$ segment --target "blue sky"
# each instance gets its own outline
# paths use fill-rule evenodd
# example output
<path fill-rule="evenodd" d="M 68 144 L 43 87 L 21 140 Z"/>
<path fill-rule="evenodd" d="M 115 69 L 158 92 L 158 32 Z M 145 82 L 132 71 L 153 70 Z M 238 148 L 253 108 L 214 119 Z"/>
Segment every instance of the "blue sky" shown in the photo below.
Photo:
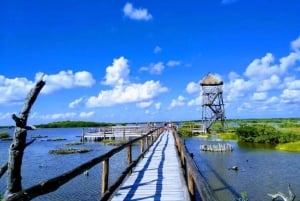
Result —
<path fill-rule="evenodd" d="M 300 117 L 300 4 L 298 0 L 277 1 L 261 0 L 166 0 L 162 1 L 154 0 L 117 1 L 105 0 L 30 0 L 26 1 L 12 0 L 0 3 L 0 125 L 14 125 L 11 114 L 20 112 L 26 95 L 41 75 L 45 75 L 46 84 L 32 109 L 29 122 L 34 124 L 65 120 L 102 121 L 107 122 L 129 122 L 183 120 L 194 120 L 201 119 L 201 89 L 199 83 L 209 72 L 224 80 L 224 96 L 226 118 Z"/>

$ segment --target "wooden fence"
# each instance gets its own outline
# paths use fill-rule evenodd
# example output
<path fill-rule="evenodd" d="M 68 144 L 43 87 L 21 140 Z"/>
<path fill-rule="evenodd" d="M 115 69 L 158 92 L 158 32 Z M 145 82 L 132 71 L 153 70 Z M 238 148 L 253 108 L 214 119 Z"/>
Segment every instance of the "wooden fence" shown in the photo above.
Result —
<path fill-rule="evenodd" d="M 58 176 L 42 182 L 19 192 L 11 195 L 7 200 L 8 201 L 31 200 L 37 197 L 54 191 L 58 189 L 58 188 L 82 173 L 87 170 L 102 162 L 103 167 L 102 168 L 101 201 L 107 200 L 118 187 L 126 177 L 127 175 L 131 173 L 133 168 L 135 167 L 139 160 L 143 158 L 145 153 L 149 150 L 150 146 L 155 142 L 159 135 L 163 132 L 164 128 L 160 127 L 140 137 L 134 139 L 120 146 L 119 146 L 100 156 L 96 157 L 89 161 L 73 169 Z M 110 186 L 108 186 L 109 170 L 109 162 L 110 158 L 124 149 L 127 149 L 127 163 L 128 165 L 122 173 L 120 177 Z M 138 156 L 136 160 L 132 161 L 132 145 L 137 142 L 140 141 L 140 145 L 141 151 L 140 155 Z"/>
<path fill-rule="evenodd" d="M 196 193 L 197 192 L 198 192 L 200 197 L 201 197 L 201 201 L 218 201 L 218 200 L 213 193 L 207 182 L 199 170 L 191 155 L 187 150 L 184 143 L 183 139 L 178 135 L 177 131 L 174 130 L 173 134 L 174 134 L 175 139 L 177 148 L 183 169 L 183 171 L 191 198 L 191 200 L 197 200 Z"/>

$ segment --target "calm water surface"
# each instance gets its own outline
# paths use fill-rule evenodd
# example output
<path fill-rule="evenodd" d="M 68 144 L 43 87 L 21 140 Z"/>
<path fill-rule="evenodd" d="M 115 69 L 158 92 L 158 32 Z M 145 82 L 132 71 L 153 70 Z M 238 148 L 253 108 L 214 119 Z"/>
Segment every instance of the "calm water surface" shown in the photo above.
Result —
<path fill-rule="evenodd" d="M 220 143 L 216 141 L 199 138 L 187 138 L 185 141 L 189 151 L 194 154 L 194 158 L 201 171 L 218 197 L 222 201 L 233 201 L 243 191 L 247 192 L 248 197 L 250 201 L 258 201 L 271 200 L 266 193 L 274 193 L 280 191 L 287 194 L 287 187 L 290 183 L 294 191 L 299 198 L 300 194 L 300 154 L 276 151 L 269 148 L 254 148 L 236 144 L 234 141 L 229 142 L 234 147 L 234 151 L 229 153 L 213 153 L 201 152 L 199 148 L 201 144 Z M 78 141 L 81 134 L 81 128 L 68 128 L 66 129 L 39 129 L 34 131 L 28 132 L 28 139 L 32 135 L 46 135 L 50 138 L 62 137 L 67 139 L 63 141 L 50 142 L 45 139 L 38 139 L 25 150 L 22 170 L 23 182 L 23 187 L 26 188 L 45 180 L 59 175 L 85 162 L 110 150 L 115 147 L 96 143 L 89 142 L 82 145 L 72 147 L 88 147 L 94 150 L 91 152 L 82 154 L 60 155 L 52 155 L 48 153 L 50 149 L 60 148 L 69 142 Z M 99 200 L 100 196 L 101 164 L 89 170 L 89 177 L 80 175 L 56 191 L 52 193 L 39 197 L 33 200 L 45 201 L 88 200 Z M 126 152 L 121 152 L 110 160 L 110 183 L 112 183 L 119 175 L 126 165 Z M 0 141 L 0 166 L 7 160 L 8 149 L 11 142 L 4 141 Z M 6 174 L 0 180 L 0 193 L 5 192 Z M 133 148 L 133 157 L 136 158 L 140 150 L 138 146 Z M 227 169 L 233 166 L 239 166 L 239 171 L 234 171 Z"/>
<path fill-rule="evenodd" d="M 220 200 L 229 201 L 233 200 L 242 192 L 246 192 L 250 201 L 267 201 L 271 200 L 267 193 L 275 194 L 276 192 L 280 191 L 288 195 L 288 185 L 290 183 L 296 195 L 300 196 L 300 153 L 293 153 L 277 151 L 273 149 L 260 146 L 258 147 L 239 145 L 234 141 L 225 143 L 230 143 L 234 148 L 234 152 L 203 152 L 198 149 L 201 144 L 207 144 L 220 143 L 219 141 L 197 138 L 196 137 L 187 139 L 185 141 L 189 151 L 190 152 L 194 153 L 194 158 L 199 168 Z M 233 166 L 238 166 L 239 170 L 235 171 L 228 169 Z"/>

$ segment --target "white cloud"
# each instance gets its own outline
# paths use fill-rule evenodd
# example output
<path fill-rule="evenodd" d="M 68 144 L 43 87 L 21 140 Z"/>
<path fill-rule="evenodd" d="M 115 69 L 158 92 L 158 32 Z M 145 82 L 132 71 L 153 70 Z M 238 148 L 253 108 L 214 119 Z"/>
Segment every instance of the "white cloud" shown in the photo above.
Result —
<path fill-rule="evenodd" d="M 84 98 L 82 97 L 80 98 L 79 98 L 75 100 L 70 103 L 69 104 L 69 108 L 74 108 L 78 105 L 83 102 Z"/>
<path fill-rule="evenodd" d="M 151 106 L 153 102 L 152 100 L 150 101 L 146 101 L 137 103 L 137 106 L 141 108 L 146 108 Z"/>
<path fill-rule="evenodd" d="M 177 99 L 173 99 L 170 104 L 169 107 L 169 109 L 171 109 L 175 107 L 184 106 L 185 104 L 185 98 L 184 97 L 180 95 L 180 96 L 177 97 Z"/>
<path fill-rule="evenodd" d="M 89 112 L 82 112 L 78 115 L 83 118 L 88 118 L 94 115 L 96 113 L 93 111 Z"/>
<path fill-rule="evenodd" d="M 166 65 L 170 67 L 173 67 L 181 65 L 181 62 L 176 60 L 172 60 L 168 61 Z"/>
<path fill-rule="evenodd" d="M 287 82 L 286 81 L 286 85 L 288 89 L 292 89 L 293 90 L 297 89 L 300 90 L 300 80 L 291 80 Z"/>
<path fill-rule="evenodd" d="M 102 83 L 102 84 L 114 86 L 115 85 L 120 85 L 124 84 L 128 82 L 128 76 L 130 72 L 127 58 L 121 57 L 117 59 L 112 60 L 114 61 L 113 62 L 112 66 L 108 66 L 106 69 L 106 72 L 105 79 Z"/>
<path fill-rule="evenodd" d="M 275 59 L 273 55 L 271 53 L 267 53 L 265 56 L 259 59 L 256 59 L 251 62 L 247 68 L 244 74 L 249 78 L 264 78 L 268 77 L 273 74 L 278 74 L 280 70 L 277 65 L 272 65 Z"/>
<path fill-rule="evenodd" d="M 96 82 L 93 78 L 92 74 L 86 71 L 82 71 L 74 73 L 70 70 L 66 71 L 61 71 L 57 74 L 47 75 L 46 73 L 44 77 L 46 84 L 44 88 L 42 89 L 42 93 L 48 94 L 61 89 L 68 89 L 76 87 L 90 87 Z M 40 79 L 40 78 L 43 73 L 37 73 L 35 77 L 36 77 L 36 80 Z"/>
<path fill-rule="evenodd" d="M 280 84 L 281 86 L 281 81 L 279 77 L 280 76 L 274 75 L 272 75 L 272 76 L 266 79 L 261 81 L 261 84 L 258 85 L 257 90 L 260 91 L 268 91 L 273 89 L 277 89 L 281 87 Z"/>
<path fill-rule="evenodd" d="M 0 76 L 0 104 L 14 104 L 23 102 L 24 98 L 34 85 L 34 82 L 31 81 L 26 78 L 6 78 L 5 76 L 1 75 Z"/>
<path fill-rule="evenodd" d="M 157 75 L 161 74 L 165 67 L 163 63 L 164 62 L 160 62 L 156 63 L 152 63 L 147 67 L 145 66 L 140 68 L 140 71 L 147 71 L 151 74 L 155 74 Z"/>
<path fill-rule="evenodd" d="M 134 8 L 132 4 L 130 3 L 126 3 L 123 9 L 124 15 L 129 18 L 135 20 L 143 20 L 147 21 L 151 19 L 152 19 L 152 15 L 149 13 L 147 9 L 141 8 Z"/>
<path fill-rule="evenodd" d="M 238 98 L 245 97 L 246 94 L 253 88 L 255 84 L 252 82 L 248 80 L 248 81 L 241 78 L 236 79 L 230 80 L 230 82 L 229 83 L 225 85 L 224 93 L 227 94 L 226 98 L 228 102 L 233 101 L 234 101 L 238 99 Z"/>
<path fill-rule="evenodd" d="M 300 101 L 300 90 L 290 89 L 285 89 L 280 96 L 282 102 L 285 103 L 298 103 L 299 105 Z"/>
<path fill-rule="evenodd" d="M 300 51 L 298 52 L 291 52 L 288 56 L 284 57 L 283 56 L 280 60 L 280 66 L 281 72 L 286 72 L 286 71 L 289 67 L 293 66 L 298 62 L 300 61 Z"/>
<path fill-rule="evenodd" d="M 190 106 L 197 106 L 202 105 L 202 100 L 203 100 L 201 95 L 199 95 L 199 96 L 195 98 L 190 100 L 187 105 Z"/>
<path fill-rule="evenodd" d="M 187 93 L 191 94 L 198 93 L 199 93 L 201 88 L 199 84 L 200 83 L 191 82 L 187 84 L 186 89 Z"/>
<path fill-rule="evenodd" d="M 299 51 L 300 47 L 300 35 L 297 39 L 291 42 L 291 48 L 295 51 Z"/>
<path fill-rule="evenodd" d="M 156 110 L 160 110 L 161 108 L 161 103 L 160 102 L 155 104 L 155 108 Z"/>
<path fill-rule="evenodd" d="M 157 54 L 161 52 L 162 50 L 162 48 L 158 46 L 156 46 L 153 51 L 156 55 Z"/>
<path fill-rule="evenodd" d="M 267 97 L 267 93 L 263 92 L 255 92 L 252 97 L 252 100 L 257 101 L 262 101 L 266 99 Z"/>
<path fill-rule="evenodd" d="M 295 114 L 297 109 L 300 104 L 300 81 L 298 77 L 297 69 L 299 69 L 300 55 L 300 36 L 297 39 L 291 42 L 291 49 L 293 50 L 286 55 L 278 59 L 275 58 L 272 53 L 268 53 L 261 58 L 255 59 L 248 65 L 242 77 L 232 71 L 229 75 L 229 82 L 225 84 L 224 94 L 226 95 L 225 102 L 230 103 L 230 110 L 234 112 L 237 107 L 237 112 L 242 112 L 246 111 L 255 115 L 255 113 L 269 116 L 276 113 L 290 111 Z M 268 111 L 268 113 L 264 112 Z"/>
<path fill-rule="evenodd" d="M 151 80 L 146 82 L 142 84 L 132 83 L 126 85 L 122 85 L 114 86 L 116 87 L 111 90 L 101 91 L 100 92 L 97 96 L 93 96 L 89 98 L 86 104 L 89 107 L 102 107 L 116 105 L 116 104 L 131 103 L 150 100 L 151 99 L 168 90 L 167 88 L 162 86 L 159 81 L 155 81 Z"/>

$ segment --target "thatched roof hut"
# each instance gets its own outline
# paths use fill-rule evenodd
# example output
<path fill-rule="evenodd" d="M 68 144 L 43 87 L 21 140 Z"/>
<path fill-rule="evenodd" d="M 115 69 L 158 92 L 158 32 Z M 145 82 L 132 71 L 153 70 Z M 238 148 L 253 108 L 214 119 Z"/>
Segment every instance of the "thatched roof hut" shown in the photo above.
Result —
<path fill-rule="evenodd" d="M 201 86 L 214 86 L 223 85 L 223 81 L 218 78 L 215 76 L 209 73 L 200 83 Z"/>

